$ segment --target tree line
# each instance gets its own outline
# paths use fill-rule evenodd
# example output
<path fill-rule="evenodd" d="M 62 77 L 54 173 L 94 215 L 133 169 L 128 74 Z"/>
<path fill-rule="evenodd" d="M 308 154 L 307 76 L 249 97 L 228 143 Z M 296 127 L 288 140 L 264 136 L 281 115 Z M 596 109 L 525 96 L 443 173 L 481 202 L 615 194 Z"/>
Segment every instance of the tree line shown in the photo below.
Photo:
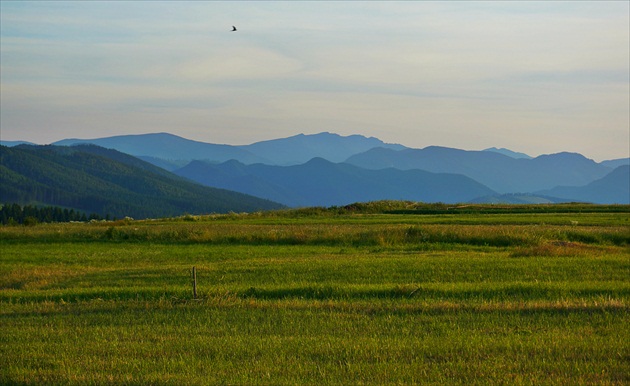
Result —
<path fill-rule="evenodd" d="M 0 207 L 0 223 L 4 225 L 34 225 L 38 223 L 63 222 L 68 222 L 75 221 L 86 222 L 92 220 L 109 220 L 110 216 L 103 217 L 95 213 L 87 215 L 85 212 L 77 211 L 70 209 L 52 206 L 45 206 L 41 207 L 30 205 L 26 205 L 22 206 L 18 204 L 14 203 L 12 204 L 2 204 Z"/>

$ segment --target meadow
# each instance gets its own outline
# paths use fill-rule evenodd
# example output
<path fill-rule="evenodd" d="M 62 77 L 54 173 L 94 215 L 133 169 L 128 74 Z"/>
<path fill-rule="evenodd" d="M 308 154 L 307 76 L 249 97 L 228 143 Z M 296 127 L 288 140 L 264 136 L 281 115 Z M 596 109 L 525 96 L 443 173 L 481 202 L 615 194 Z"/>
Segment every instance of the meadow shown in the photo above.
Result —
<path fill-rule="evenodd" d="M 342 208 L 316 208 L 258 213 L 197 216 L 144 221 L 124 220 L 0 227 L 0 384 L 318 384 L 322 385 L 449 384 L 487 384 L 630 385 L 630 206 L 569 205 L 454 208 L 381 202 Z M 197 296 L 193 296 L 191 268 L 197 273 Z"/>

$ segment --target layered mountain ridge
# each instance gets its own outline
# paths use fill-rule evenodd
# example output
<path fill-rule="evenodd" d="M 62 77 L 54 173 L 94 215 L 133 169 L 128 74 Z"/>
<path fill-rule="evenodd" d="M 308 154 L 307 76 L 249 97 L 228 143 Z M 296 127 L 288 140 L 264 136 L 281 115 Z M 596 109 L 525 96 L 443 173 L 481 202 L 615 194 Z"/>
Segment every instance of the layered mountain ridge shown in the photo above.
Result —
<path fill-rule="evenodd" d="M 164 173 L 215 188 L 223 189 L 230 194 L 237 192 L 292 206 L 329 206 L 385 199 L 454 203 L 461 202 L 483 202 L 544 203 L 577 201 L 630 204 L 629 170 L 630 158 L 611 160 L 598 163 L 579 154 L 565 152 L 534 157 L 507 149 L 490 148 L 482 151 L 474 151 L 435 146 L 416 149 L 397 144 L 388 144 L 376 138 L 358 135 L 342 136 L 326 132 L 312 135 L 299 134 L 295 136 L 237 146 L 216 144 L 194 141 L 166 133 L 119 136 L 91 140 L 69 139 L 56 142 L 54 148 L 93 144 L 91 152 L 104 152 L 103 156 L 116 158 L 132 156 L 139 164 L 155 168 L 151 173 Z M 243 211 L 235 204 L 233 211 Z M 6 143 L 11 146 L 20 142 Z M 102 148 L 117 150 L 112 152 Z"/>

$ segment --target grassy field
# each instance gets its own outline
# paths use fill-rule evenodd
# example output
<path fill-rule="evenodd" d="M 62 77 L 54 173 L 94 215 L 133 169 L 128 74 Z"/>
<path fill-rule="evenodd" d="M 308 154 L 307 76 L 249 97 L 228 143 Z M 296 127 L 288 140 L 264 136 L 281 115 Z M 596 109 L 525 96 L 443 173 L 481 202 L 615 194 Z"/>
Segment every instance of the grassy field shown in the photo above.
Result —
<path fill-rule="evenodd" d="M 464 207 L 404 207 L 319 208 L 265 213 L 181 217 L 177 219 L 0 227 L 0 384 L 375 384 L 578 384 L 630 385 L 630 208 L 626 206 Z M 193 299 L 191 267 L 197 271 L 197 299 Z"/>

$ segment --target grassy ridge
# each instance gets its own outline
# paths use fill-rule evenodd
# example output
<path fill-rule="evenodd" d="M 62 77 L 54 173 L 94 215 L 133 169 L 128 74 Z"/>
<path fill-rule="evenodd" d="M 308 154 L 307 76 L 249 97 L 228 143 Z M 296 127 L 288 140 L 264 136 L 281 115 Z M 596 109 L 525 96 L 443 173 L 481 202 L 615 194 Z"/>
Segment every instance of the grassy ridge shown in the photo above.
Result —
<path fill-rule="evenodd" d="M 0 357 L 9 359 L 0 370 L 0 383 L 255 384 L 620 384 L 630 383 L 630 330 L 630 227 L 627 213 L 512 214 L 408 215 L 308 215 L 303 212 L 195 217 L 168 220 L 81 224 L 60 224 L 0 228 L 0 329 Z M 199 299 L 192 299 L 190 268 L 196 265 Z"/>

